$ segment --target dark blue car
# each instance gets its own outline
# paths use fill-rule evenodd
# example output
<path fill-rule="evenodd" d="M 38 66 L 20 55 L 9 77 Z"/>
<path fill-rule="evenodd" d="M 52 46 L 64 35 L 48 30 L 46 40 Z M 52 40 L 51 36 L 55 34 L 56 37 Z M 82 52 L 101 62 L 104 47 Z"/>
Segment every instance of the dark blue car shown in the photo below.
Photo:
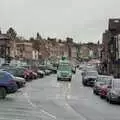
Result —
<path fill-rule="evenodd" d="M 11 74 L 5 71 L 0 71 L 0 98 L 4 99 L 5 98 L 7 94 L 15 93 L 17 90 L 17 85 L 14 79 L 14 76 Z"/>

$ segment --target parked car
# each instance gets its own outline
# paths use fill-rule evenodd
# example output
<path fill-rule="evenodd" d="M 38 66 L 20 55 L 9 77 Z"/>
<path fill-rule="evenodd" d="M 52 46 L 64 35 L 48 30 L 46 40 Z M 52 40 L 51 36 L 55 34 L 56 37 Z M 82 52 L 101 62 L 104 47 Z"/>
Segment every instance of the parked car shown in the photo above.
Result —
<path fill-rule="evenodd" d="M 25 68 L 24 74 L 24 78 L 28 81 L 33 79 L 33 77 L 30 70 L 26 69 Z"/>
<path fill-rule="evenodd" d="M 37 79 L 38 76 L 37 73 L 30 69 L 26 70 L 30 73 L 30 79 Z"/>
<path fill-rule="evenodd" d="M 112 76 L 98 75 L 98 76 L 95 82 L 93 89 L 93 93 L 97 95 L 101 94 L 100 93 L 100 88 L 104 85 L 105 85 L 107 79 L 110 78 L 112 79 Z"/>
<path fill-rule="evenodd" d="M 39 69 L 39 67 L 34 66 L 30 68 L 32 70 L 33 74 L 37 74 L 33 77 L 38 78 L 43 78 L 45 74 L 45 72 L 44 71 Z"/>
<path fill-rule="evenodd" d="M 42 70 L 37 70 L 38 78 L 43 78 L 45 76 L 45 72 Z"/>
<path fill-rule="evenodd" d="M 24 78 L 19 77 L 15 77 L 14 79 L 17 85 L 18 89 L 25 87 L 26 82 Z"/>
<path fill-rule="evenodd" d="M 0 71 L 0 97 L 1 99 L 5 99 L 6 95 L 8 94 L 15 93 L 16 92 L 18 88 L 17 89 L 17 84 L 16 83 L 13 75 L 5 71 Z"/>
<path fill-rule="evenodd" d="M 110 103 L 120 103 L 120 79 L 112 79 L 112 81 L 110 85 L 107 93 L 106 100 Z"/>
<path fill-rule="evenodd" d="M 109 78 L 105 80 L 105 84 L 100 87 L 100 91 L 99 94 L 101 98 L 106 98 L 108 91 L 110 88 L 112 80 L 112 78 Z"/>
<path fill-rule="evenodd" d="M 26 83 L 25 79 L 21 77 L 18 77 L 17 71 L 18 73 L 17 69 L 13 68 L 8 68 L 10 69 L 3 70 L 8 72 L 11 73 L 14 77 L 14 79 L 17 85 L 18 89 L 24 87 Z"/>
<path fill-rule="evenodd" d="M 45 71 L 45 75 L 49 75 L 53 72 L 52 71 L 45 69 L 47 70 L 43 70 Z"/>
<path fill-rule="evenodd" d="M 16 76 L 19 77 L 25 78 L 25 73 L 24 73 L 26 69 L 22 67 L 17 67 L 16 70 Z"/>
<path fill-rule="evenodd" d="M 85 68 L 85 64 L 80 64 L 79 66 L 79 70 L 83 70 Z"/>
<path fill-rule="evenodd" d="M 97 78 L 98 74 L 98 72 L 96 71 L 87 71 L 86 73 L 85 71 L 83 78 L 82 77 L 82 82 L 84 86 L 94 86 L 94 83 Z"/>
<path fill-rule="evenodd" d="M 51 71 L 51 73 L 56 74 L 57 72 L 57 67 L 48 66 L 47 69 Z"/>
<path fill-rule="evenodd" d="M 27 81 L 28 81 L 32 80 L 32 76 L 30 71 L 26 68 L 22 67 L 18 67 L 14 68 L 9 68 L 9 71 L 13 71 L 10 69 L 14 69 L 15 71 L 15 76 L 17 77 L 21 77 L 25 79 Z"/>
<path fill-rule="evenodd" d="M 40 64 L 39 69 L 45 72 L 45 75 L 49 75 L 53 72 L 52 71 L 48 69 L 46 65 L 41 65 Z"/>

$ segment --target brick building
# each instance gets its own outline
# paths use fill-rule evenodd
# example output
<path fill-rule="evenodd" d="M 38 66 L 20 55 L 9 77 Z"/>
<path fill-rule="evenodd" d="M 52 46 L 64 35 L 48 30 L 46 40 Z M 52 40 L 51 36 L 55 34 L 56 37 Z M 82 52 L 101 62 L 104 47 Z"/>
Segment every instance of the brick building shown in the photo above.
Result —
<path fill-rule="evenodd" d="M 14 42 L 14 41 L 9 38 L 7 34 L 2 34 L 0 31 L 0 58 L 6 58 L 4 59 L 8 61 L 5 62 L 11 62 L 9 61 L 13 58 L 15 58 L 15 50 L 13 46 Z"/>
<path fill-rule="evenodd" d="M 103 68 L 102 72 L 103 71 L 106 71 L 107 74 L 113 74 L 114 76 L 115 77 L 119 77 L 120 79 L 120 61 L 119 52 L 120 52 L 119 50 L 120 46 L 119 48 L 120 44 L 119 46 L 120 35 L 119 37 L 120 31 L 120 19 L 109 19 L 109 22 L 108 29 L 103 35 L 103 39 L 101 55 L 101 60 Z"/>
<path fill-rule="evenodd" d="M 17 54 L 16 55 L 19 59 L 24 60 L 32 60 L 33 58 L 33 52 L 32 43 L 24 41 L 23 41 L 16 43 L 16 47 L 17 53 L 16 51 Z"/>

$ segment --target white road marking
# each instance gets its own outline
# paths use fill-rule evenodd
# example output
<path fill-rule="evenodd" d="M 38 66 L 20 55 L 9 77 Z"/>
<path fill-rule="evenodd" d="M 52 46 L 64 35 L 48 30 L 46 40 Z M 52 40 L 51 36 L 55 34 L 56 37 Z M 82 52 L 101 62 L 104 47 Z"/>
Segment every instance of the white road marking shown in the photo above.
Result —
<path fill-rule="evenodd" d="M 30 98 L 27 92 L 26 92 L 24 93 L 23 94 L 23 95 L 26 99 L 29 104 L 34 108 L 36 108 L 38 107 L 34 104 L 33 103 L 30 99 Z M 48 112 L 43 109 L 41 109 L 40 112 L 41 112 L 55 120 L 57 119 L 56 116 L 55 116 Z M 41 107 L 42 107 L 42 106 L 41 105 Z"/>
<path fill-rule="evenodd" d="M 48 112 L 42 109 L 41 112 L 42 112 L 47 115 L 56 120 L 56 116 L 55 116 Z"/>

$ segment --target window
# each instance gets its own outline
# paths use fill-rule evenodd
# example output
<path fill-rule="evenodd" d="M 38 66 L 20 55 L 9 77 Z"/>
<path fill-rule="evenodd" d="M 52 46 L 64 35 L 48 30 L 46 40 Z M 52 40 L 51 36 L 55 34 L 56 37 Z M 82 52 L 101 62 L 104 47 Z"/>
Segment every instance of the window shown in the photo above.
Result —
<path fill-rule="evenodd" d="M 0 73 L 0 79 L 1 81 L 4 77 L 4 73 Z"/>
<path fill-rule="evenodd" d="M 92 76 L 97 76 L 99 74 L 96 72 L 87 72 L 88 77 L 89 75 Z"/>
<path fill-rule="evenodd" d="M 60 65 L 58 69 L 62 71 L 70 71 L 71 69 L 72 68 L 68 65 Z"/>
<path fill-rule="evenodd" d="M 120 80 L 116 80 L 118 81 L 114 81 L 113 84 L 113 88 L 120 88 Z"/>

